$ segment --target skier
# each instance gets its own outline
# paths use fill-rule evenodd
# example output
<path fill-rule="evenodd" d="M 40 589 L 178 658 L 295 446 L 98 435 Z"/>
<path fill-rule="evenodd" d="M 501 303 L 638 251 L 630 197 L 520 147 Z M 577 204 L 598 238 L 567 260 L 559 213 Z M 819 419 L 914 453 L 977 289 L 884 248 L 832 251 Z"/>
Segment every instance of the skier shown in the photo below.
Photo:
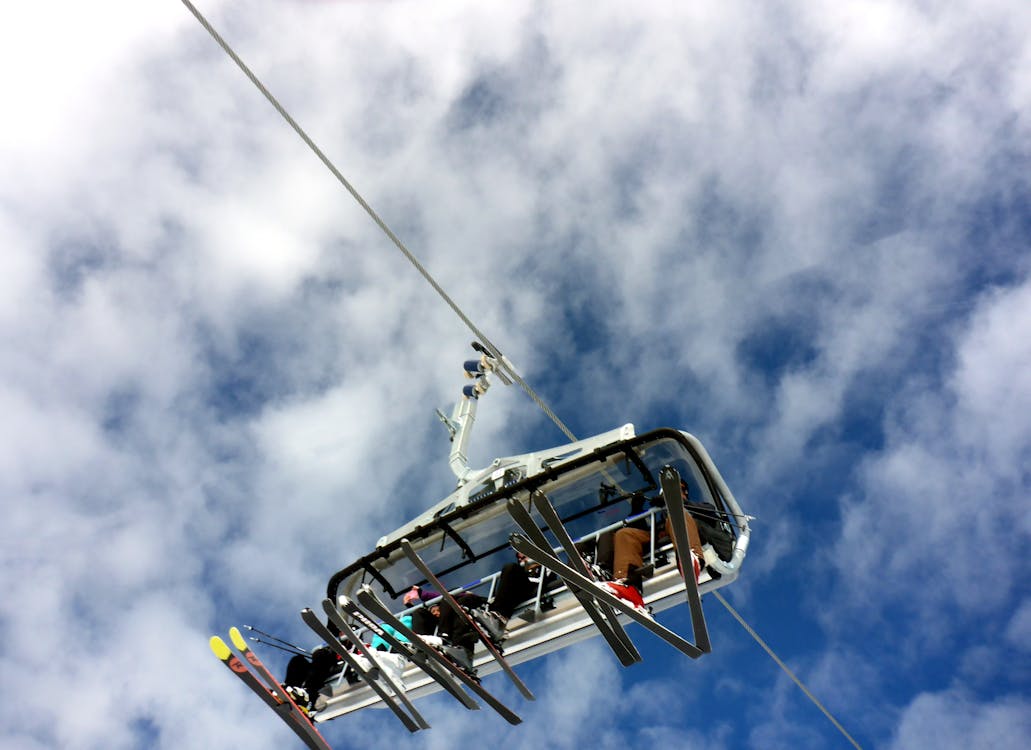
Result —
<path fill-rule="evenodd" d="M 493 597 L 488 606 L 474 610 L 473 615 L 490 636 L 494 643 L 499 645 L 504 638 L 508 623 L 517 606 L 535 595 L 537 586 L 540 580 L 541 570 L 539 565 L 532 563 L 522 553 L 516 552 L 517 561 L 506 563 L 502 568 Z"/>
<path fill-rule="evenodd" d="M 643 561 L 644 546 L 650 541 L 650 532 L 647 525 L 647 519 L 640 519 L 616 531 L 613 540 L 613 574 L 614 580 L 608 585 L 616 594 L 640 607 L 644 607 L 643 596 L 643 582 L 645 574 L 649 572 Z M 681 481 L 681 496 L 685 506 L 685 519 L 687 528 L 694 575 L 697 582 L 704 564 L 703 552 L 697 526 L 692 516 L 686 510 L 688 499 L 688 488 L 686 482 Z M 671 522 L 668 517 L 665 524 L 666 534 L 675 543 Z M 681 574 L 685 573 L 681 562 Z M 678 549 L 678 558 L 683 559 Z M 643 505 L 636 512 L 643 510 Z"/>
<path fill-rule="evenodd" d="M 411 613 L 411 629 L 419 635 L 433 635 L 437 630 L 441 614 L 439 601 L 430 606 L 421 607 Z M 420 603 L 439 598 L 439 593 L 428 589 L 424 591 L 417 586 L 413 586 L 404 596 L 403 601 L 406 607 L 413 607 Z"/>
<path fill-rule="evenodd" d="M 320 645 L 311 651 L 310 658 L 299 654 L 292 657 L 288 663 L 283 685 L 300 707 L 311 710 L 320 690 L 330 679 L 335 674 L 339 673 L 343 666 L 338 656 L 325 645 Z"/>

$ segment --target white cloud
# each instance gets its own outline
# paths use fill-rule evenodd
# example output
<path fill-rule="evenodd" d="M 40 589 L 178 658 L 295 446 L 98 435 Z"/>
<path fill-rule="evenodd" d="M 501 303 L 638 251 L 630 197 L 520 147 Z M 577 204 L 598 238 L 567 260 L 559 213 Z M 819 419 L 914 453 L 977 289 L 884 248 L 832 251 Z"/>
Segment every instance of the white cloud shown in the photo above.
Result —
<path fill-rule="evenodd" d="M 138 4 L 123 0 L 90 7 L 73 2 L 8 8 L 0 35 L 0 84 L 5 92 L 9 109 L 0 146 L 3 161 L 27 170 L 43 167 L 59 168 L 64 158 L 74 157 L 82 146 L 82 112 L 102 110 L 118 97 L 111 78 L 136 63 L 149 46 L 166 42 L 174 31 L 188 24 L 179 6 L 168 3 L 145 9 Z"/>
<path fill-rule="evenodd" d="M 1031 602 L 1025 600 L 1017 610 L 1007 626 L 1005 634 L 1008 644 L 1022 651 L 1031 650 L 1031 614 Z"/>
<path fill-rule="evenodd" d="M 992 747 L 1009 750 L 1026 747 L 1031 739 L 1031 710 L 1026 699 L 1014 696 L 986 702 L 971 699 L 960 690 L 940 693 L 924 693 L 918 696 L 905 709 L 890 747 L 896 750 L 933 747 L 949 750 L 953 748 Z"/>
<path fill-rule="evenodd" d="M 924 626 L 899 638 L 941 643 L 957 635 L 947 613 L 978 614 L 998 636 L 1019 644 L 1028 616 L 1012 599 L 1027 570 L 1004 551 L 1026 543 L 1028 520 L 1016 512 L 1026 488 L 1029 351 L 1018 333 L 1031 324 L 1031 293 L 1016 280 L 983 294 L 984 279 L 1019 279 L 1027 272 L 1018 220 L 970 230 L 976 202 L 1019 201 L 1027 130 L 1026 17 L 1011 4 L 945 6 L 860 2 L 819 9 L 750 9 L 738 4 L 652 8 L 375 4 L 203 4 L 202 8 L 442 283 L 578 431 L 669 423 L 701 434 L 749 510 L 766 518 L 738 593 L 760 604 L 823 521 L 833 498 L 805 496 L 811 473 L 834 473 L 847 500 L 829 586 L 848 596 L 826 605 L 824 626 L 833 639 L 857 600 L 877 617 L 902 600 Z M 320 596 L 325 576 L 451 487 L 444 436 L 431 411 L 455 396 L 469 335 L 177 3 L 155 13 L 123 2 L 100 9 L 16 10 L 0 34 L 0 80 L 17 110 L 0 141 L 6 176 L 0 180 L 0 479 L 4 642 L 0 672 L 31 676 L 32 690 L 4 688 L 2 747 L 279 746 L 289 735 L 205 653 L 208 631 L 254 615 L 307 638 L 291 611 Z M 646 706 L 652 671 L 624 678 L 596 642 L 551 657 L 536 668 L 542 697 L 520 729 L 434 701 L 427 747 L 480 739 L 486 725 L 512 746 L 632 745 L 631 725 Z M 794 687 L 781 683 L 740 728 L 728 722 L 681 731 L 654 714 L 647 741 L 685 747 L 820 743 L 822 728 L 792 727 Z M 480 408 L 472 463 L 560 439 L 515 389 L 495 388 Z M 898 747 L 919 746 L 923 722 L 955 705 L 970 719 L 957 736 L 985 740 L 989 717 L 1010 717 L 1022 704 L 908 687 L 888 699 L 908 706 L 894 734 Z M 820 689 L 844 705 L 863 697 L 837 680 L 845 672 L 876 684 L 852 652 L 827 657 L 815 646 L 803 655 Z M 885 443 L 871 459 L 846 431 L 859 401 L 885 429 Z M 362 714 L 327 729 L 342 741 L 373 738 L 390 719 Z M 71 668 L 39 640 L 57 619 L 81 654 Z M 60 684 L 77 697 L 57 722 L 40 684 Z M 968 586 L 972 569 L 994 586 Z M 145 659 L 124 644 L 147 644 Z"/>
<path fill-rule="evenodd" d="M 1026 543 L 1029 530 L 1020 510 L 1024 479 L 1021 467 L 1031 447 L 1031 435 L 1023 418 L 1029 396 L 1022 374 L 1027 368 L 1031 350 L 1010 332 L 1031 325 L 1031 286 L 1026 285 L 989 297 L 957 342 L 957 367 L 944 393 L 922 392 L 920 380 L 893 406 L 888 446 L 881 455 L 868 461 L 863 471 L 867 489 L 863 500 L 847 506 L 843 539 L 837 551 L 837 563 L 858 590 L 869 588 L 975 611 L 1001 607 L 1022 575 L 1023 562 L 1016 552 Z M 960 583 L 975 571 L 993 582 L 991 586 L 971 586 Z M 920 580 L 920 587 L 913 589 L 915 571 L 937 568 L 942 575 Z"/>

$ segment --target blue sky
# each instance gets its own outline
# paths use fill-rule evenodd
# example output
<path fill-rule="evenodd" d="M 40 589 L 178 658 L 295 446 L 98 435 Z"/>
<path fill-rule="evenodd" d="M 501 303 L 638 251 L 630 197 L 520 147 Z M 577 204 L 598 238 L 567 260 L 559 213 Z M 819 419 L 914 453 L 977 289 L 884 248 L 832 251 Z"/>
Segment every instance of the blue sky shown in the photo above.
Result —
<path fill-rule="evenodd" d="M 631 8 L 622 3 L 455 3 L 211 2 L 198 5 L 396 232 L 579 437 L 621 425 L 681 427 L 701 437 L 744 507 L 757 518 L 749 558 L 727 597 L 864 746 L 907 750 L 1031 746 L 1031 513 L 1031 280 L 1031 13 L 1019 2 L 698 3 Z M 7 10 L 0 41 L 8 114 L 0 131 L 0 408 L 0 493 L 6 514 L 0 537 L 0 748 L 283 748 L 292 738 L 209 654 L 207 636 L 247 622 L 298 641 L 311 640 L 295 612 L 320 601 L 328 576 L 452 488 L 445 434 L 433 412 L 456 397 L 470 334 L 177 2 Z M 507 747 L 838 748 L 846 742 L 711 596 L 705 603 L 715 650 L 701 661 L 685 660 L 633 627 L 646 662 L 624 671 L 596 639 L 519 668 L 539 700 L 527 705 L 499 677 L 486 680 L 526 721 L 514 729 L 486 710 L 471 715 L 440 696 L 421 701 L 433 730 L 410 737 L 383 712 L 365 711 L 325 727 L 333 746 L 441 748 L 496 742 Z M 471 463 L 563 443 L 561 433 L 517 390 L 495 387 L 480 407 Z M 683 613 L 660 618 L 686 632 Z"/>

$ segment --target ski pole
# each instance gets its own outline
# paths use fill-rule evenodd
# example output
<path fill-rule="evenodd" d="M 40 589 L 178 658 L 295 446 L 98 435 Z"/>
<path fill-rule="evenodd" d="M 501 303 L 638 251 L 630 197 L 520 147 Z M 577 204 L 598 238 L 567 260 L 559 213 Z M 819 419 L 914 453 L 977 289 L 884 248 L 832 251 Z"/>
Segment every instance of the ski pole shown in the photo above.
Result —
<path fill-rule="evenodd" d="M 306 650 L 274 635 L 271 634 L 249 625 L 245 625 L 244 627 L 249 630 L 272 639 L 301 653 L 308 654 Z"/>
<path fill-rule="evenodd" d="M 310 655 L 306 652 L 296 651 L 289 648 L 273 642 L 263 640 L 254 636 L 250 636 L 249 639 L 254 642 L 269 646 L 296 656 L 301 656 L 310 659 Z"/>

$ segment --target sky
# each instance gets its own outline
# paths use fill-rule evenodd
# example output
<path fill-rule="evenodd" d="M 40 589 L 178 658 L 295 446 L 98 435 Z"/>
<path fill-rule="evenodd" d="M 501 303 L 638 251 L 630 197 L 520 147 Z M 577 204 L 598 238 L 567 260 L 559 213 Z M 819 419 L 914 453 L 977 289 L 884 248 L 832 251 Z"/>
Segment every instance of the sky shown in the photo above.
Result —
<path fill-rule="evenodd" d="M 580 438 L 632 422 L 640 432 L 669 425 L 699 436 L 753 522 L 752 544 L 739 579 L 723 593 L 862 746 L 897 750 L 1031 747 L 1031 42 L 1031 7 L 1017 0 L 662 3 L 335 2 L 312 0 L 198 0 L 198 7 L 463 309 Z M 20 3 L 4 10 L 0 33 L 0 414 L 0 748 L 284 748 L 300 744 L 209 652 L 208 637 L 245 623 L 312 645 L 297 610 L 320 603 L 328 576 L 453 489 L 446 434 L 434 413 L 458 397 L 471 335 L 179 2 Z M 525 718 L 518 728 L 439 695 L 418 702 L 434 729 L 411 736 L 385 711 L 362 711 L 323 726 L 334 748 L 504 746 L 510 748 L 838 748 L 851 746 L 712 596 L 704 601 L 715 651 L 694 662 L 631 625 L 646 662 L 624 671 L 596 638 L 518 668 L 538 700 L 526 704 L 499 674 L 484 682 Z M 473 465 L 566 441 L 521 391 L 496 385 L 481 403 L 469 457 Z M 689 633 L 687 613 L 669 611 L 659 621 Z M 275 670 L 286 657 L 256 647 Z"/>

